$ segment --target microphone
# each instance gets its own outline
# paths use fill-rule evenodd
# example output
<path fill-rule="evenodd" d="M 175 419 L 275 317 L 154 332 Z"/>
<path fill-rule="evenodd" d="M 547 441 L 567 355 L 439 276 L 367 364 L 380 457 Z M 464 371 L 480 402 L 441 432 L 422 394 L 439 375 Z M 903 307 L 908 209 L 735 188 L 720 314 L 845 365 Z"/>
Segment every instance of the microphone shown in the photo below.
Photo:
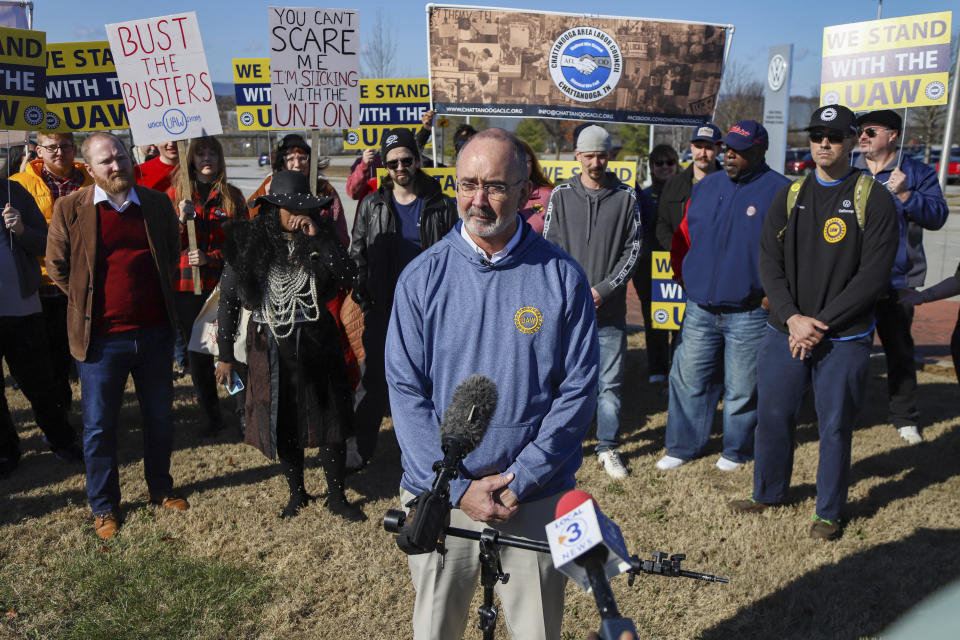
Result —
<path fill-rule="evenodd" d="M 460 463 L 481 441 L 497 406 L 498 395 L 495 383 L 485 376 L 475 374 L 470 376 L 457 386 L 441 423 L 441 447 L 445 457 L 435 462 L 433 468 L 437 475 L 431 489 L 423 493 L 408 504 L 409 511 L 397 536 L 397 543 L 400 549 L 409 555 L 429 553 L 442 547 L 442 536 L 449 523 L 449 515 L 451 507 L 449 496 L 449 483 L 458 476 Z"/>
<path fill-rule="evenodd" d="M 555 511 L 556 520 L 546 525 L 546 532 L 555 568 L 574 580 L 583 590 L 593 594 L 602 619 L 600 633 L 603 640 L 616 640 L 623 631 L 637 632 L 631 620 L 620 616 L 608 579 L 632 568 L 630 559 L 620 528 L 600 512 L 595 501 L 590 494 L 580 490 L 568 491 L 558 502 Z"/>

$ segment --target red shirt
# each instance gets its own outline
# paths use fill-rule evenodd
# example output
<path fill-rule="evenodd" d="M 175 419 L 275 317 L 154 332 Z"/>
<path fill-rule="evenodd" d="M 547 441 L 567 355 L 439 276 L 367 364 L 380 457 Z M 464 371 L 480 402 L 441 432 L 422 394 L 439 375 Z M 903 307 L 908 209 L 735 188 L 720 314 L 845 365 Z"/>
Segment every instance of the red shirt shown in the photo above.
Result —
<path fill-rule="evenodd" d="M 158 327 L 169 323 L 158 273 L 149 245 L 146 227 L 140 205 L 133 202 L 121 213 L 106 203 L 102 202 L 96 205 L 98 220 L 98 241 L 93 296 L 93 337 L 136 329 Z"/>
<path fill-rule="evenodd" d="M 170 165 L 166 164 L 161 161 L 160 156 L 156 156 L 150 160 L 138 165 L 134 168 L 136 181 L 138 185 L 164 192 L 171 186 L 171 174 L 178 168 L 178 164 Z"/>

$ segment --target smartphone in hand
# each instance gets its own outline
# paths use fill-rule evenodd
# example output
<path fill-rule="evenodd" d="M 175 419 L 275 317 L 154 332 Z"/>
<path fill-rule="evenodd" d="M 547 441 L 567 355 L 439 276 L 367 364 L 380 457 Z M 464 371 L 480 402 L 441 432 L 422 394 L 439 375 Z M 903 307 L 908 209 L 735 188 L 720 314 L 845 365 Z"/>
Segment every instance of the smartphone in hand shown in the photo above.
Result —
<path fill-rule="evenodd" d="M 245 389 L 245 387 L 237 371 L 233 371 L 231 379 L 229 382 L 225 382 L 224 385 L 230 395 L 234 395 Z"/>

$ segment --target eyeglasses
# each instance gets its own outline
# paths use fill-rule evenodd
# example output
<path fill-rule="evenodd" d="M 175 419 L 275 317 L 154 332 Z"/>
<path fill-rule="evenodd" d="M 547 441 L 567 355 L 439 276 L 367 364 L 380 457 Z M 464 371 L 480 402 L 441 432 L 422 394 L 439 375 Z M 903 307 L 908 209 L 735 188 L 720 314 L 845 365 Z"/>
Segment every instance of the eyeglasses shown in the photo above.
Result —
<path fill-rule="evenodd" d="M 677 163 L 672 159 L 668 159 L 666 160 L 654 161 L 653 165 L 658 167 L 662 166 L 673 166 Z"/>
<path fill-rule="evenodd" d="M 391 170 L 396 170 L 400 166 L 406 168 L 412 166 L 414 159 L 412 156 L 407 156 L 402 158 L 393 160 L 389 160 L 384 163 L 387 168 Z"/>
<path fill-rule="evenodd" d="M 511 188 L 520 184 L 527 179 L 523 178 L 510 185 L 502 183 L 488 183 L 481 185 L 477 183 L 468 181 L 458 181 L 457 184 L 458 193 L 466 197 L 470 198 L 474 197 L 478 190 L 482 189 L 489 200 L 494 201 L 499 201 L 505 199 L 508 190 Z"/>
<path fill-rule="evenodd" d="M 303 162 L 309 162 L 309 156 L 304 154 L 294 153 L 284 156 L 284 160 L 287 162 L 292 162 L 296 161 Z"/>
<path fill-rule="evenodd" d="M 809 140 L 814 143 L 821 143 L 825 137 L 833 144 L 839 144 L 843 142 L 845 136 L 841 133 L 809 132 Z"/>
<path fill-rule="evenodd" d="M 71 150 L 75 148 L 75 144 L 57 144 L 53 145 L 37 145 L 40 147 L 51 153 L 55 153 L 59 151 L 64 152 Z"/>
<path fill-rule="evenodd" d="M 884 127 L 869 127 L 867 128 L 858 128 L 857 133 L 859 138 L 865 134 L 866 134 L 868 138 L 874 138 L 878 133 L 882 131 L 887 131 L 891 129 Z"/>

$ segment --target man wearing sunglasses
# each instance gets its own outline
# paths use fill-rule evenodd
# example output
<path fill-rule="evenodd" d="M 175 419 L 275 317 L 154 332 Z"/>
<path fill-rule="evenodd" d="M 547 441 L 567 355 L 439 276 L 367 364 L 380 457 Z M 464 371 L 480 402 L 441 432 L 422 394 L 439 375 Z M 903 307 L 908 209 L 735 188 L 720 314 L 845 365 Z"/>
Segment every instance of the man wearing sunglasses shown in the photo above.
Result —
<path fill-rule="evenodd" d="M 769 322 L 764 328 L 757 362 L 759 424 L 756 431 L 753 495 L 748 499 L 731 502 L 734 512 L 758 513 L 785 500 L 792 472 L 797 415 L 807 391 L 812 387 L 816 404 L 819 439 L 816 510 L 809 533 L 811 538 L 833 540 L 841 536 L 840 519 L 846 504 L 849 481 L 852 434 L 855 419 L 865 398 L 874 321 L 874 305 L 887 283 L 897 246 L 897 218 L 893 200 L 882 187 L 849 165 L 848 156 L 857 142 L 853 111 L 839 105 L 828 105 L 813 112 L 808 129 L 811 154 L 817 166 L 814 174 L 778 191 L 764 223 L 759 256 L 759 271 L 770 306 Z"/>
<path fill-rule="evenodd" d="M 576 157 L 581 167 L 580 174 L 557 186 L 551 195 L 544 221 L 543 236 L 564 250 L 581 265 L 589 278 L 597 316 L 600 350 L 600 371 L 597 413 L 597 460 L 611 478 L 622 479 L 629 474 L 618 453 L 623 372 L 626 349 L 626 287 L 639 255 L 642 235 L 639 203 L 634 189 L 622 183 L 607 167 L 611 145 L 610 136 L 601 126 L 592 125 L 584 128 L 576 138 Z"/>
<path fill-rule="evenodd" d="M 922 162 L 901 154 L 902 118 L 893 110 L 880 110 L 864 114 L 857 119 L 860 153 L 854 164 L 857 169 L 872 176 L 893 194 L 900 224 L 899 245 L 888 288 L 877 304 L 876 329 L 885 351 L 888 375 L 889 417 L 902 439 L 912 444 L 922 442 L 922 437 L 918 428 L 917 383 L 911 327 L 914 314 L 913 307 L 900 304 L 898 292 L 922 286 L 925 278 L 926 262 L 922 243 L 923 229 L 938 230 L 947 222 L 948 208 L 934 170 Z"/>
<path fill-rule="evenodd" d="M 379 188 L 364 197 L 357 210 L 352 231 L 350 254 L 359 267 L 353 297 L 363 310 L 365 326 L 362 338 L 365 356 L 362 366 L 362 380 L 355 399 L 357 444 L 360 460 L 348 452 L 348 468 L 359 468 L 373 455 L 381 422 L 388 405 L 383 357 L 387 327 L 398 276 L 410 261 L 439 240 L 457 223 L 458 215 L 454 201 L 444 195 L 438 182 L 421 171 L 419 143 L 411 130 L 399 127 L 384 132 L 380 152 L 388 173 Z"/>
<path fill-rule="evenodd" d="M 724 171 L 711 173 L 693 186 L 683 222 L 676 232 L 675 247 L 680 236 L 689 248 L 683 257 L 681 275 L 688 299 L 680 336 L 669 375 L 669 396 L 665 454 L 655 465 L 662 470 L 673 469 L 705 454 L 718 401 L 723 397 L 723 448 L 715 466 L 723 471 L 731 471 L 752 459 L 757 421 L 757 389 L 756 356 L 768 312 L 763 307 L 764 292 L 756 266 L 762 225 L 773 197 L 789 180 L 766 165 L 765 158 L 769 134 L 758 121 L 744 120 L 734 124 L 721 141 L 724 146 Z M 673 260 L 675 274 L 681 260 Z"/>

